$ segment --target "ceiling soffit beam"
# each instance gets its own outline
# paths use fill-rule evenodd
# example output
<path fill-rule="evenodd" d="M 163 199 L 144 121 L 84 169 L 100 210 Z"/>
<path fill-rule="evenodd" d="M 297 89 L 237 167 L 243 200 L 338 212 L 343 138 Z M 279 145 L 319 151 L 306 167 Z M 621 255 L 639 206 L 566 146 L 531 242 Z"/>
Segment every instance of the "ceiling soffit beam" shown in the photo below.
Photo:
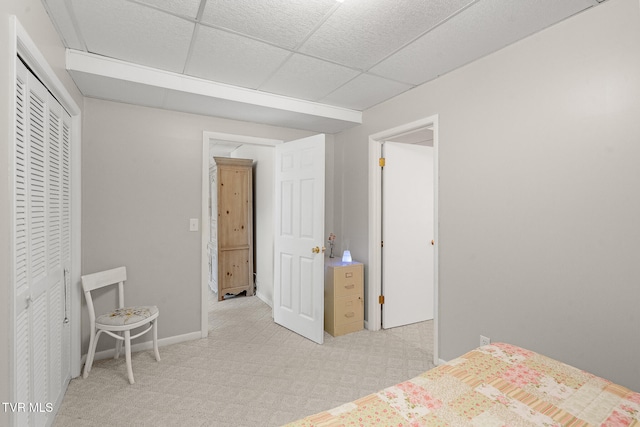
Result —
<path fill-rule="evenodd" d="M 66 70 L 75 71 L 172 90 L 269 108 L 359 124 L 362 124 L 362 112 L 294 98 L 214 82 L 198 78 L 148 67 L 89 53 L 67 49 L 66 54 Z"/>

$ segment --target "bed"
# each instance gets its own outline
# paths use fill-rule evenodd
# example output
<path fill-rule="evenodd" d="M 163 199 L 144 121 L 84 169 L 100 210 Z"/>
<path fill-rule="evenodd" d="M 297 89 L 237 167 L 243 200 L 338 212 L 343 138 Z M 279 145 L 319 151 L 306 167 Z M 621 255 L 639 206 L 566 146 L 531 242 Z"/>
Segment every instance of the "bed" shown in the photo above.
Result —
<path fill-rule="evenodd" d="M 288 427 L 361 426 L 553 426 L 640 426 L 640 394 L 589 373 L 528 350 L 510 344 L 497 343 L 480 347 L 460 357 L 411 379 L 328 411 L 313 415 L 292 423 Z"/>

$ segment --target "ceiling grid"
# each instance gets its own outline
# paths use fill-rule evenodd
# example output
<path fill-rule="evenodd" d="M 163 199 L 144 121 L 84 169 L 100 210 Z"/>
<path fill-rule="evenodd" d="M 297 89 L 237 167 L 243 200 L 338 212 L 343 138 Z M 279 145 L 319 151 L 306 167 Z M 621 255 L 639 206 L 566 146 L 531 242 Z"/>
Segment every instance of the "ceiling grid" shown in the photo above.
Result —
<path fill-rule="evenodd" d="M 334 131 L 356 125 L 351 111 L 360 112 L 502 48 L 597 4 L 599 0 L 351 0 L 268 0 L 42 0 L 62 40 L 70 51 L 83 55 L 83 60 L 104 64 L 100 57 L 127 63 L 141 71 L 145 66 L 153 76 L 156 70 L 187 79 L 186 87 L 198 79 L 211 88 L 211 93 L 233 86 L 240 95 L 252 90 L 256 96 L 273 95 L 275 109 L 284 98 L 289 98 L 292 105 L 306 100 L 310 109 L 301 114 L 314 116 L 313 110 L 336 109 L 326 117 L 282 121 L 306 129 L 311 121 L 314 131 Z M 211 115 L 226 111 L 219 104 L 230 100 L 205 100 L 207 93 L 173 93 L 174 89 L 155 87 L 119 75 L 69 68 L 70 73 L 85 96 L 178 110 L 170 101 L 179 99 L 183 109 L 190 102 L 184 97 L 193 96 L 192 112 Z M 244 113 L 233 103 L 234 119 L 267 121 L 290 108 L 281 108 L 279 112 L 258 111 L 255 104 Z M 351 118 L 327 124 L 326 119 L 335 120 L 342 110 Z"/>

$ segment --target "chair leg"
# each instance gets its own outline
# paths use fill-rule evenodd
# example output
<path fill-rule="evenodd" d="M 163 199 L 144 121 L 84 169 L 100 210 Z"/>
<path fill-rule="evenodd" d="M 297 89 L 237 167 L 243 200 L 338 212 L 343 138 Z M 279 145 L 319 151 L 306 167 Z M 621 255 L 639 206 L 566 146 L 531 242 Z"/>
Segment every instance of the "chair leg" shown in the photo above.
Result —
<path fill-rule="evenodd" d="M 116 340 L 116 345 L 115 350 L 114 359 L 118 359 L 120 355 L 121 351 L 122 345 L 123 340 L 117 339 Z M 122 336 L 122 334 L 120 332 L 118 335 Z"/>
<path fill-rule="evenodd" d="M 97 343 L 95 328 L 92 328 L 90 335 L 90 340 L 89 347 L 83 373 L 83 378 L 87 378 L 92 366 L 94 356 L 95 352 L 95 348 Z"/>
<path fill-rule="evenodd" d="M 128 331 L 124 331 L 125 350 L 125 354 L 128 376 L 130 384 L 134 384 L 134 380 L 132 368 L 131 355 L 131 346 L 130 331 L 126 330 Z"/>
<path fill-rule="evenodd" d="M 158 362 L 161 360 L 160 357 L 158 349 L 157 328 L 157 323 L 158 319 L 156 318 L 153 323 L 153 341 L 155 357 Z"/>

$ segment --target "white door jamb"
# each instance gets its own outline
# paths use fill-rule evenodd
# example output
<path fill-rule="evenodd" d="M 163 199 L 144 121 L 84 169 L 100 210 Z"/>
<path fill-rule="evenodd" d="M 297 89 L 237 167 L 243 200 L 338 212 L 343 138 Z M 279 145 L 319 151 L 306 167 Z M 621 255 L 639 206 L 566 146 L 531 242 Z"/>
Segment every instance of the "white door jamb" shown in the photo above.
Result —
<path fill-rule="evenodd" d="M 439 244 L 438 211 L 439 168 L 438 151 L 439 144 L 438 125 L 438 114 L 390 129 L 369 136 L 369 261 L 367 315 L 367 329 L 374 331 L 381 329 L 381 311 L 378 298 L 381 293 L 381 264 L 382 220 L 381 216 L 382 206 L 381 169 L 378 162 L 382 152 L 382 143 L 392 137 L 430 126 L 433 126 L 434 144 L 434 235 L 434 338 L 433 350 L 434 364 L 440 364 L 438 342 L 439 306 L 438 302 L 439 286 L 439 273 L 438 252 Z"/>
<path fill-rule="evenodd" d="M 207 247 L 210 238 L 209 234 L 211 221 L 209 215 L 209 199 L 210 191 L 209 168 L 209 162 L 210 152 L 209 147 L 210 141 L 229 142 L 239 143 L 239 145 L 250 145 L 269 146 L 273 147 L 284 142 L 282 140 L 270 139 L 234 134 L 204 131 L 203 133 L 202 160 L 202 194 L 201 198 L 202 202 L 201 221 L 201 338 L 206 338 L 208 334 L 208 276 L 209 272 L 208 265 L 209 264 Z"/>

